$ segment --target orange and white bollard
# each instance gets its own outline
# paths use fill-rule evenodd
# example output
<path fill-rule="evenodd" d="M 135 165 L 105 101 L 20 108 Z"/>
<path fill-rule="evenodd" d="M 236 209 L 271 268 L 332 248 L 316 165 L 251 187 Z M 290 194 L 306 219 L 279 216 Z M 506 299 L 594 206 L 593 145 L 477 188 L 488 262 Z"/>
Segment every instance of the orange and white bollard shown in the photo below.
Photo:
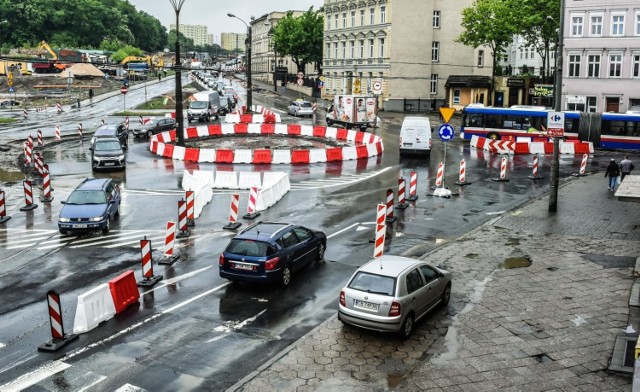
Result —
<path fill-rule="evenodd" d="M 374 244 L 374 258 L 382 256 L 384 251 L 384 247 L 386 231 L 386 224 L 385 220 L 386 212 L 386 206 L 383 204 L 378 204 L 377 206 L 375 239 Z"/>
<path fill-rule="evenodd" d="M 239 193 L 234 193 L 231 197 L 230 213 L 229 218 L 229 222 L 222 228 L 228 230 L 235 230 L 243 224 L 237 221 L 239 205 Z"/>
<path fill-rule="evenodd" d="M 535 180 L 542 179 L 543 177 L 539 175 L 538 167 L 539 157 L 536 153 L 533 158 L 533 162 L 532 175 L 528 176 L 528 178 Z"/>
<path fill-rule="evenodd" d="M 37 140 L 38 146 L 36 146 L 40 148 L 44 147 L 44 144 L 42 132 L 39 128 L 37 131 Z"/>
<path fill-rule="evenodd" d="M 462 186 L 471 184 L 472 183 L 466 181 L 466 162 L 463 158 L 460 162 L 459 171 L 459 178 L 457 182 L 454 183 L 457 185 Z"/>
<path fill-rule="evenodd" d="M 58 102 L 56 105 L 57 112 L 59 113 L 63 112 L 63 109 L 61 103 Z"/>
<path fill-rule="evenodd" d="M 190 232 L 187 221 L 188 221 L 187 216 L 186 202 L 183 198 L 182 200 L 178 201 L 178 220 L 179 232 L 175 238 L 184 238 L 190 236 Z"/>
<path fill-rule="evenodd" d="M 410 173 L 409 195 L 406 198 L 407 201 L 414 201 L 418 199 L 417 190 L 417 180 L 418 176 L 416 171 L 412 170 Z"/>
<path fill-rule="evenodd" d="M 187 224 L 190 228 L 191 227 L 195 226 L 195 192 L 191 190 L 187 190 L 186 192 L 186 196 L 187 220 Z"/>
<path fill-rule="evenodd" d="M 78 134 L 80 139 L 82 140 L 83 138 L 83 130 L 82 123 L 79 123 L 78 128 Z"/>
<path fill-rule="evenodd" d="M 128 131 L 129 129 L 129 118 L 130 117 L 126 116 L 125 121 L 125 127 Z"/>
<path fill-rule="evenodd" d="M 437 173 L 436 181 L 435 186 L 438 187 L 442 187 L 444 183 L 444 165 L 441 161 L 438 166 Z"/>
<path fill-rule="evenodd" d="M 137 282 L 137 286 L 147 287 L 152 286 L 159 281 L 163 279 L 163 275 L 154 275 L 153 270 L 153 265 L 151 241 L 146 238 L 146 235 L 143 240 L 140 240 L 141 256 L 142 267 L 143 275 L 143 279 Z"/>
<path fill-rule="evenodd" d="M 507 160 L 504 156 L 501 160 L 500 171 L 500 177 L 494 178 L 493 177 L 493 181 L 502 182 L 506 182 L 510 181 L 506 176 Z"/>
<path fill-rule="evenodd" d="M 34 204 L 33 195 L 32 181 L 30 180 L 24 180 L 23 183 L 24 192 L 25 196 L 25 206 L 21 207 L 19 211 L 30 211 L 38 207 L 38 205 Z"/>
<path fill-rule="evenodd" d="M 43 170 L 43 184 L 42 188 L 43 194 L 40 200 L 43 202 L 49 202 L 53 201 L 53 196 L 52 198 L 51 193 L 50 174 L 48 169 L 48 165 L 44 165 Z"/>
<path fill-rule="evenodd" d="M 6 214 L 5 193 L 3 190 L 0 190 L 0 224 L 4 223 L 10 219 L 12 218 Z"/>
<path fill-rule="evenodd" d="M 260 213 L 256 211 L 256 205 L 258 194 L 258 188 L 256 187 L 251 187 L 250 190 L 249 198 L 247 206 L 247 212 L 243 217 L 243 218 L 248 219 L 254 219 L 261 214 Z"/>
<path fill-rule="evenodd" d="M 32 162 L 32 143 L 28 140 L 29 141 L 25 142 L 25 165 L 27 166 L 31 166 Z"/>
<path fill-rule="evenodd" d="M 158 264 L 166 264 L 171 265 L 179 259 L 179 255 L 174 255 L 175 235 L 176 227 L 176 223 L 172 221 L 168 221 L 166 226 L 165 237 L 165 241 L 163 257 L 158 261 Z"/>
<path fill-rule="evenodd" d="M 55 128 L 55 141 L 60 141 L 61 139 L 61 130 L 60 125 L 56 125 Z"/>
<path fill-rule="evenodd" d="M 60 298 L 59 294 L 54 290 L 49 290 L 47 293 L 47 301 L 50 324 L 52 340 L 38 347 L 38 351 L 48 351 L 50 352 L 55 351 L 72 341 L 78 338 L 78 335 L 73 334 L 67 335 L 64 330 L 63 315 Z"/>
<path fill-rule="evenodd" d="M 28 117 L 28 112 L 26 108 L 24 109 L 23 110 L 23 118 L 26 120 Z"/>
<path fill-rule="evenodd" d="M 393 222 L 398 218 L 394 216 L 394 193 L 392 189 L 388 189 L 386 193 L 386 222 L 388 223 Z"/>
<path fill-rule="evenodd" d="M 406 186 L 406 182 L 404 178 L 399 178 L 398 183 L 398 203 L 395 208 L 402 209 L 406 209 L 409 205 L 405 200 Z"/>

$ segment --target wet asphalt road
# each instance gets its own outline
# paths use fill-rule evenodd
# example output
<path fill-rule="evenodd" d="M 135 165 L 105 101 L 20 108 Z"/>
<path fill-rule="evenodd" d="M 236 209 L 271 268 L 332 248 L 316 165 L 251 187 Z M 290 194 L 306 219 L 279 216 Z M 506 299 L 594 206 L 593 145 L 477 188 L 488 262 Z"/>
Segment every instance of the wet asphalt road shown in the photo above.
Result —
<path fill-rule="evenodd" d="M 375 205 L 384 201 L 387 188 L 396 189 L 399 174 L 408 179 L 410 169 L 418 172 L 418 200 L 404 211 L 396 210 L 398 218 L 388 236 L 385 253 L 409 255 L 419 254 L 456 238 L 492 218 L 547 190 L 550 157 L 541 157 L 539 171 L 547 177 L 534 183 L 531 179 L 531 156 L 507 157 L 509 182 L 496 182 L 502 157 L 468 149 L 468 144 L 457 139 L 448 143 L 445 181 L 455 193 L 449 200 L 427 196 L 434 181 L 435 171 L 444 154 L 444 143 L 436 139 L 430 159 L 398 159 L 397 147 L 401 117 L 392 117 L 374 132 L 385 139 L 384 155 L 357 161 L 299 166 L 216 165 L 175 162 L 151 155 L 144 140 L 131 139 L 126 171 L 97 173 L 97 177 L 114 177 L 123 188 L 122 214 L 108 235 L 60 236 L 55 225 L 62 201 L 83 178 L 92 176 L 89 163 L 88 141 L 71 140 L 44 149 L 44 158 L 51 170 L 54 200 L 28 213 L 17 211 L 23 203 L 21 183 L 3 181 L 10 221 L 0 226 L 1 263 L 0 278 L 0 390 L 78 390 L 113 391 L 127 384 L 148 390 L 217 390 L 230 386 L 337 311 L 337 293 L 353 271 L 371 257 Z M 180 186 L 183 170 L 209 170 L 232 169 L 236 171 L 273 170 L 289 172 L 292 190 L 280 201 L 261 215 L 260 219 L 299 223 L 324 231 L 330 236 L 325 263 L 312 266 L 295 275 L 291 288 L 231 284 L 218 276 L 217 259 L 232 233 L 221 229 L 228 220 L 230 191 L 216 191 L 213 200 L 205 208 L 189 238 L 176 241 L 181 260 L 170 267 L 155 265 L 153 270 L 165 278 L 150 290 L 141 290 L 141 303 L 86 334 L 54 354 L 37 352 L 37 347 L 51 338 L 44 294 L 51 288 L 61 293 L 64 325 L 68 333 L 72 331 L 77 296 L 129 269 L 141 278 L 139 239 L 151 238 L 155 257 L 161 256 L 165 221 L 177 219 L 177 201 L 184 196 Z M 105 101 L 93 116 L 70 115 L 60 123 L 74 135 L 77 120 L 97 124 L 102 116 L 115 123 L 122 119 L 105 117 L 113 102 Z M 577 171 L 582 157 L 562 156 L 561 179 Z M 467 180 L 473 183 L 461 189 L 454 185 L 461 157 L 467 160 Z M 254 94 L 257 103 L 272 104 L 282 111 L 286 100 L 278 97 L 261 98 Z M 142 90 L 130 91 L 126 103 L 145 99 Z M 608 157 L 596 157 L 591 170 L 603 169 Z M 241 210 L 245 209 L 247 194 L 241 191 Z M 299 120 L 284 116 L 285 121 L 311 123 L 309 119 Z M 16 135 L 0 129 L 0 139 Z"/>

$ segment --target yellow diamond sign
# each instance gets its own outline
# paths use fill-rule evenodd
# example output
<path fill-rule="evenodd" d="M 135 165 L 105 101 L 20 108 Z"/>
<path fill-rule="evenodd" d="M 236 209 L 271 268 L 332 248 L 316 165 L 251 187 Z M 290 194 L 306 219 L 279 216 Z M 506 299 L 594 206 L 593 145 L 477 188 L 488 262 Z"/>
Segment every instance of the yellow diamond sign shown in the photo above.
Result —
<path fill-rule="evenodd" d="M 442 117 L 445 123 L 448 123 L 452 116 L 455 112 L 455 108 L 453 108 L 441 107 L 439 110 Z"/>

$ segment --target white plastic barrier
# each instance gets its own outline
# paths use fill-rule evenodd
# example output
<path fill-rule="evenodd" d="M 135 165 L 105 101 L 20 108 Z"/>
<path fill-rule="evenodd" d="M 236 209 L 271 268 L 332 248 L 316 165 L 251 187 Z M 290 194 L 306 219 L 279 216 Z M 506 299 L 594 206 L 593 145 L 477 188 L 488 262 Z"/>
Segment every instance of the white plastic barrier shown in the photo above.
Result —
<path fill-rule="evenodd" d="M 194 217 L 198 218 L 202 211 L 205 205 L 209 203 L 212 199 L 213 195 L 212 189 L 214 185 L 214 179 L 213 172 L 207 171 L 194 170 L 192 175 L 189 171 L 185 171 L 182 180 L 182 186 L 184 190 L 194 190 Z"/>
<path fill-rule="evenodd" d="M 288 125 L 286 124 L 275 124 L 274 133 L 277 134 L 287 135 L 288 133 Z"/>
<path fill-rule="evenodd" d="M 545 143 L 543 142 L 531 142 L 529 145 L 529 153 L 532 154 L 541 154 L 541 155 L 545 154 Z"/>
<path fill-rule="evenodd" d="M 525 137 L 517 136 L 516 138 L 516 142 L 519 143 L 531 143 L 532 140 L 531 137 Z"/>
<path fill-rule="evenodd" d="M 248 133 L 251 134 L 261 134 L 261 124 L 250 123 L 252 124 L 248 124 Z"/>
<path fill-rule="evenodd" d="M 202 149 L 200 150 L 199 161 L 202 162 L 215 162 L 216 156 L 216 154 L 215 149 Z"/>
<path fill-rule="evenodd" d="M 256 187 L 260 188 L 262 186 L 261 173 L 259 172 L 240 172 L 239 175 L 238 187 L 241 189 L 249 189 L 252 187 Z"/>
<path fill-rule="evenodd" d="M 238 180 L 236 172 L 217 171 L 215 175 L 214 184 L 214 188 L 233 189 L 238 189 Z"/>
<path fill-rule="evenodd" d="M 309 159 L 310 163 L 325 162 L 326 162 L 326 150 L 324 149 L 310 149 Z"/>
<path fill-rule="evenodd" d="M 75 315 L 73 333 L 81 333 L 89 331 L 96 327 L 102 322 L 110 319 L 114 317 L 116 312 L 112 296 L 108 284 L 106 283 L 98 286 L 85 293 L 78 296 L 78 301 Z"/>
<path fill-rule="evenodd" d="M 158 142 L 157 145 L 157 152 L 156 152 L 158 156 L 162 157 L 164 155 L 165 143 L 162 143 Z"/>
<path fill-rule="evenodd" d="M 376 156 L 378 153 L 377 154 L 377 149 L 375 144 L 367 144 L 367 149 L 368 157 Z"/>
<path fill-rule="evenodd" d="M 337 139 L 337 129 L 334 127 L 327 127 L 325 133 L 325 138 L 330 139 Z"/>
<path fill-rule="evenodd" d="M 559 145 L 560 147 L 560 154 L 575 154 L 575 144 L 573 143 L 566 143 L 561 141 Z"/>
<path fill-rule="evenodd" d="M 348 130 L 347 133 L 347 141 L 355 143 L 355 142 L 357 131 L 353 130 Z"/>
<path fill-rule="evenodd" d="M 477 148 L 479 137 L 476 135 L 471 136 L 470 147 L 475 148 Z"/>
<path fill-rule="evenodd" d="M 240 120 L 240 115 L 238 114 L 226 114 L 225 119 L 225 123 L 238 123 Z"/>
<path fill-rule="evenodd" d="M 272 151 L 272 163 L 275 164 L 290 164 L 291 162 L 291 151 L 287 149 L 286 150 L 276 149 Z"/>
<path fill-rule="evenodd" d="M 265 172 L 263 175 L 263 186 L 259 191 L 256 206 L 256 211 L 261 211 L 266 209 L 273 205 L 283 197 L 290 189 L 289 177 L 288 173 L 276 172 Z"/>
<path fill-rule="evenodd" d="M 221 133 L 224 134 L 235 134 L 234 127 L 234 125 L 232 124 L 221 124 Z"/>
<path fill-rule="evenodd" d="M 309 125 L 301 125 L 301 136 L 312 137 L 313 137 L 313 126 Z"/>
<path fill-rule="evenodd" d="M 234 153 L 234 156 L 233 163 L 252 163 L 253 153 L 252 155 L 252 150 L 248 149 L 236 149 Z"/>
<path fill-rule="evenodd" d="M 174 146 L 172 157 L 174 159 L 180 160 L 184 160 L 186 149 L 185 147 L 179 146 Z"/>
<path fill-rule="evenodd" d="M 356 147 L 343 147 L 342 150 L 342 154 L 343 160 L 353 160 L 357 159 L 357 151 Z"/>
<path fill-rule="evenodd" d="M 209 136 L 208 126 L 204 126 L 200 125 L 196 127 L 197 132 L 197 136 L 200 138 L 207 137 Z"/>

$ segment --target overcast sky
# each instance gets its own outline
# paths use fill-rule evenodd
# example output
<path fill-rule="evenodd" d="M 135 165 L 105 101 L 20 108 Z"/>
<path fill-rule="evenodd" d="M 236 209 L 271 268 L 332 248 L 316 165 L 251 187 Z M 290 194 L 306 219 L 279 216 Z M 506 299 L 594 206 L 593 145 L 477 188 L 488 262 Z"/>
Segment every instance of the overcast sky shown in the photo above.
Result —
<path fill-rule="evenodd" d="M 249 23 L 251 16 L 258 17 L 273 11 L 299 10 L 307 11 L 312 5 L 316 11 L 323 5 L 324 0 L 231 0 L 227 1 L 211 0 L 185 0 L 180 13 L 180 24 L 207 25 L 209 34 L 214 34 L 216 43 L 220 43 L 220 32 L 246 33 L 246 26 L 237 19 L 228 17 L 226 13 L 231 13 Z M 175 12 L 169 0 L 129 0 L 138 10 L 142 10 L 159 19 L 162 24 L 168 28 L 171 23 L 175 23 Z"/>

